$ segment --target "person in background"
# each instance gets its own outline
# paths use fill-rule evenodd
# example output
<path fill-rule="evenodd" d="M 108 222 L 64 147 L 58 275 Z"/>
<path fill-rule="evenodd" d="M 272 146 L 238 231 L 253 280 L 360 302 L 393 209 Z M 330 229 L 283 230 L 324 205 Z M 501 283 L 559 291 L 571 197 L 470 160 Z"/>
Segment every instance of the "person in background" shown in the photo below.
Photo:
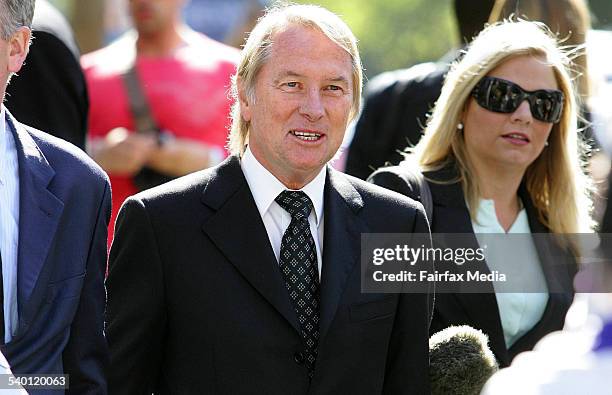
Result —
<path fill-rule="evenodd" d="M 215 41 L 188 28 L 182 21 L 181 16 L 184 0 L 129 0 L 129 7 L 135 30 L 127 33 L 107 47 L 83 56 L 81 62 L 85 72 L 90 97 L 89 138 L 89 154 L 109 174 L 113 190 L 113 224 L 120 206 L 127 197 L 139 191 L 175 178 L 219 163 L 226 155 L 224 148 L 229 124 L 230 100 L 228 96 L 231 75 L 235 72 L 238 50 Z M 109 242 L 112 238 L 112 226 L 109 230 Z"/>
<path fill-rule="evenodd" d="M 106 295 L 104 285 L 107 251 L 107 229 L 111 207 L 109 178 L 83 151 L 65 141 L 20 123 L 0 104 L 0 308 L 0 348 L 16 375 L 69 375 L 67 394 L 106 394 L 106 370 L 108 363 L 108 351 L 104 331 L 104 315 Z M 9 81 L 20 69 L 27 55 L 31 36 L 30 28 L 34 11 L 34 0 L 0 0 L 0 97 L 4 97 L 5 89 Z M 31 394 L 60 394 L 65 392 L 33 388 Z"/>
<path fill-rule="evenodd" d="M 359 257 L 361 233 L 429 233 L 422 206 L 412 200 L 333 170 L 328 163 L 340 146 L 348 123 L 358 113 L 363 70 L 354 35 L 338 16 L 319 6 L 293 5 L 271 8 L 252 31 L 244 48 L 233 85 L 235 97 L 230 145 L 233 155 L 218 166 L 179 179 L 128 198 L 121 210 L 111 251 L 108 280 L 107 336 L 111 352 L 110 394 L 168 393 L 273 394 L 370 394 L 429 393 L 428 358 L 428 329 L 432 302 L 430 293 L 362 293 Z"/>
<path fill-rule="evenodd" d="M 79 62 L 80 55 L 70 26 L 62 14 L 46 0 L 37 0 L 36 2 L 32 27 L 33 31 L 33 41 L 27 59 L 19 74 L 19 78 L 14 79 L 7 87 L 5 104 L 15 117 L 26 124 L 70 142 L 85 151 L 89 103 L 84 75 Z"/>
<path fill-rule="evenodd" d="M 364 105 L 355 127 L 355 132 L 346 155 L 345 173 L 365 180 L 376 169 L 387 164 L 398 164 L 403 158 L 401 153 L 406 147 L 416 145 L 420 139 L 427 117 L 440 94 L 442 85 L 451 61 L 458 56 L 459 50 L 454 50 L 437 62 L 419 64 L 409 68 L 383 73 L 375 77 L 367 84 Z M 454 9 L 459 31 L 461 46 L 467 44 L 484 26 L 488 18 L 494 0 L 473 1 L 469 0 L 454 0 Z"/>
<path fill-rule="evenodd" d="M 192 0 L 186 5 L 184 14 L 187 24 L 196 30 L 201 32 L 214 39 L 235 47 L 239 48 L 244 44 L 245 38 L 252 29 L 256 23 L 258 18 L 262 16 L 264 9 L 273 2 L 270 0 Z"/>
<path fill-rule="evenodd" d="M 583 149 L 577 131 L 577 106 L 570 72 L 571 64 L 566 52 L 560 50 L 554 38 L 543 24 L 523 21 L 496 24 L 487 28 L 471 43 L 463 57 L 451 68 L 422 140 L 399 166 L 380 169 L 371 176 L 372 182 L 420 200 L 424 191 L 411 175 L 421 170 L 433 200 L 431 224 L 432 233 L 474 233 L 473 244 L 477 249 L 483 234 L 532 234 L 511 251 L 501 249 L 488 251 L 482 270 L 505 272 L 520 265 L 522 278 L 529 281 L 539 293 L 498 292 L 491 283 L 487 293 L 439 293 L 436 297 L 432 333 L 452 325 L 469 325 L 484 332 L 489 338 L 491 348 L 501 366 L 507 366 L 516 354 L 532 348 L 544 335 L 561 328 L 573 297 L 571 283 L 577 268 L 573 258 L 576 248 L 564 235 L 592 231 L 590 181 L 583 171 Z M 553 233 L 560 242 L 545 242 L 540 233 Z M 567 257 L 570 265 L 557 265 L 559 257 Z"/>
<path fill-rule="evenodd" d="M 265 8 L 272 4 L 272 0 L 188 0 L 182 11 L 185 21 L 188 26 L 212 39 L 240 49 L 244 43 L 245 38 L 255 25 L 258 18 L 262 16 Z M 105 22 L 106 40 L 112 41 L 128 30 L 130 24 L 125 5 L 126 0 L 106 0 L 105 14 L 104 18 Z"/>

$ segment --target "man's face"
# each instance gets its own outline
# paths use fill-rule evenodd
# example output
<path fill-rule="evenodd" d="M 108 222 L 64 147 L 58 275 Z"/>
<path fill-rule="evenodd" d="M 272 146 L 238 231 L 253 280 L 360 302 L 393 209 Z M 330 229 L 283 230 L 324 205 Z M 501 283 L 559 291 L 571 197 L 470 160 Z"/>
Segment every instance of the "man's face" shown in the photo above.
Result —
<path fill-rule="evenodd" d="M 172 25 L 179 17 L 184 0 L 129 0 L 129 8 L 134 26 L 140 34 L 154 34 Z"/>
<path fill-rule="evenodd" d="M 241 87 L 241 112 L 244 119 L 250 122 L 249 146 L 254 155 L 262 165 L 289 188 L 299 189 L 313 179 L 327 162 L 334 156 L 342 141 L 346 129 L 353 100 L 352 65 L 350 55 L 318 30 L 297 25 L 291 25 L 284 30 L 274 34 L 270 56 L 256 77 L 254 102 L 249 102 Z"/>

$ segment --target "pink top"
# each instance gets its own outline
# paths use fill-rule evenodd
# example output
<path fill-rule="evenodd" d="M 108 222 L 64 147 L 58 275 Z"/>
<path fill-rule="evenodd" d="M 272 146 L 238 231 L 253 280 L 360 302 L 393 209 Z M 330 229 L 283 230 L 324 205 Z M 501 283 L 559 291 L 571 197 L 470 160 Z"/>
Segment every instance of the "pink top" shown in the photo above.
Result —
<path fill-rule="evenodd" d="M 138 57 L 136 61 L 137 69 L 152 112 L 160 128 L 171 132 L 177 137 L 190 139 L 223 148 L 226 142 L 229 123 L 230 106 L 229 91 L 231 76 L 235 71 L 239 51 L 194 32 L 188 32 L 185 36 L 185 45 L 176 50 L 172 56 L 160 58 Z M 85 72 L 90 101 L 89 137 L 102 137 L 116 127 L 123 127 L 133 131 L 134 125 L 129 107 L 127 94 L 123 84 L 122 75 L 131 67 L 135 54 L 135 34 L 131 31 L 109 46 L 83 56 L 81 62 Z M 123 201 L 137 191 L 130 177 L 109 174 L 111 180 L 113 205 L 111 223 L 109 227 L 109 246 L 111 241 L 116 215 Z"/>

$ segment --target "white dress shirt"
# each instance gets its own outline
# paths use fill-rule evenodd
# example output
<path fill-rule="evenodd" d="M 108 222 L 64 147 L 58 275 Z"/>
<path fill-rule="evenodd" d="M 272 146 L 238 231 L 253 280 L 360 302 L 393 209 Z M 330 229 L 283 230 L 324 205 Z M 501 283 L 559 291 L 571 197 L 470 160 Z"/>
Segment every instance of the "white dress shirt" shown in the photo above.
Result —
<path fill-rule="evenodd" d="M 266 229 L 273 250 L 278 263 L 282 238 L 291 221 L 291 215 L 275 201 L 276 197 L 287 188 L 257 160 L 248 147 L 241 160 L 241 167 Z M 310 199 L 313 204 L 313 209 L 308 218 L 311 232 L 316 246 L 319 280 L 321 279 L 322 261 L 323 221 L 323 198 L 326 175 L 326 168 L 324 167 L 315 178 L 301 189 Z"/>
<path fill-rule="evenodd" d="M 17 260 L 19 225 L 19 172 L 17 152 L 15 142 L 6 120 L 6 112 L 4 106 L 0 104 L 0 210 L 0 251 L 2 259 L 3 290 L 4 300 L 5 342 L 10 341 L 18 323 L 17 298 Z"/>
<path fill-rule="evenodd" d="M 495 285 L 497 302 L 506 345 L 508 348 L 537 324 L 544 313 L 549 297 L 548 293 L 540 292 L 521 293 L 511 292 L 500 292 Z M 521 273 L 520 282 L 528 289 L 547 290 L 547 284 L 541 267 L 539 257 L 533 239 L 529 238 L 520 238 L 521 248 L 513 248 L 510 255 L 506 247 L 485 249 L 485 258 L 490 270 L 505 273 Z M 477 221 L 472 220 L 472 224 L 480 246 L 493 244 L 500 239 L 487 239 L 487 234 L 501 234 L 506 233 L 498 221 L 493 200 L 481 199 L 477 213 Z M 522 207 L 515 221 L 507 232 L 509 234 L 531 234 L 526 210 Z M 514 288 L 519 287 L 514 280 Z"/>

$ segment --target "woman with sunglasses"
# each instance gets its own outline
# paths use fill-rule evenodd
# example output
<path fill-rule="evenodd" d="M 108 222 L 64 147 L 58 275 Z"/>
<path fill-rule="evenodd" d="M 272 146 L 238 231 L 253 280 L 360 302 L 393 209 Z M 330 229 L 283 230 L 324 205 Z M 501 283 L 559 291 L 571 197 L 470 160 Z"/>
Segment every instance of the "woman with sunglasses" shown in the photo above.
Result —
<path fill-rule="evenodd" d="M 540 292 L 530 293 L 493 292 L 477 294 L 459 293 L 437 293 L 431 334 L 452 325 L 471 325 L 489 336 L 489 344 L 501 366 L 507 366 L 517 353 L 531 349 L 536 342 L 549 332 L 561 329 L 572 298 L 571 283 L 577 268 L 571 255 L 572 243 L 564 235 L 590 231 L 592 224 L 590 216 L 589 180 L 582 170 L 581 148 L 577 135 L 577 106 L 569 70 L 570 61 L 545 26 L 534 22 L 518 21 L 489 26 L 478 35 L 458 62 L 452 66 L 421 141 L 409 151 L 406 160 L 398 166 L 380 169 L 370 177 L 372 182 L 416 199 L 426 195 L 432 200 L 431 233 L 472 233 L 476 234 L 511 233 L 531 234 L 523 244 L 510 251 L 487 251 L 487 268 L 508 265 L 508 256 L 522 260 L 524 276 L 536 284 Z M 543 244 L 535 240 L 543 232 L 558 236 L 559 244 Z M 570 255 L 571 267 L 551 269 L 560 255 Z M 426 189 L 414 175 L 417 168 L 426 180 Z M 559 294 L 557 284 L 564 284 L 569 291 Z"/>

